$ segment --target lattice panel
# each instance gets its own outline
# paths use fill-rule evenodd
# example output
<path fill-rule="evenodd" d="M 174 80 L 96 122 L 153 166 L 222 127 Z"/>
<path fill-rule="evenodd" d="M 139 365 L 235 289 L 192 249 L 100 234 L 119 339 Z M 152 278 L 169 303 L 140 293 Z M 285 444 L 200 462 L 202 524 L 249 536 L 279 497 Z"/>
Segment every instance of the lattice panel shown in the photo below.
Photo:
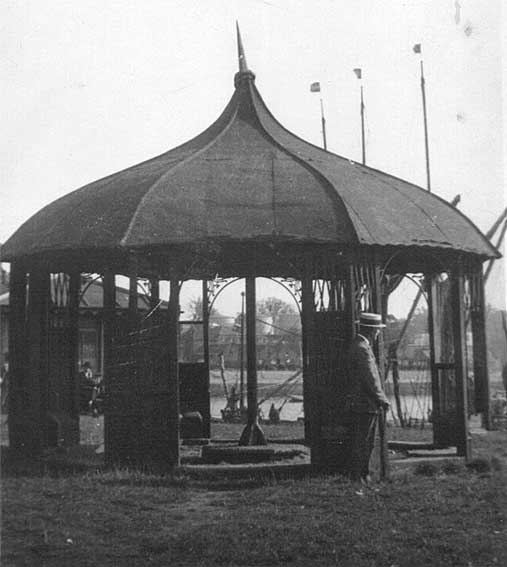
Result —
<path fill-rule="evenodd" d="M 468 285 L 469 306 L 470 310 L 475 311 L 482 309 L 482 276 L 480 272 L 475 271 L 475 272 L 467 276 L 466 281 Z"/>
<path fill-rule="evenodd" d="M 313 281 L 314 304 L 316 312 L 329 311 L 335 311 L 344 312 L 346 308 L 346 283 L 342 280 L 327 280 L 319 279 Z"/>
<path fill-rule="evenodd" d="M 51 274 L 50 282 L 51 298 L 52 305 L 58 308 L 64 308 L 68 306 L 69 296 L 69 286 L 70 278 L 68 274 L 62 273 L 57 273 L 55 274 Z"/>
<path fill-rule="evenodd" d="M 343 266 L 339 264 L 335 255 L 323 256 L 313 259 L 313 274 L 314 272 L 313 287 L 315 312 L 336 311 L 345 312 L 346 284 L 343 270 Z"/>
<path fill-rule="evenodd" d="M 376 286 L 375 265 L 371 263 L 364 262 L 353 266 L 353 271 L 355 294 L 356 308 L 357 312 L 371 312 L 376 310 L 375 305 Z"/>

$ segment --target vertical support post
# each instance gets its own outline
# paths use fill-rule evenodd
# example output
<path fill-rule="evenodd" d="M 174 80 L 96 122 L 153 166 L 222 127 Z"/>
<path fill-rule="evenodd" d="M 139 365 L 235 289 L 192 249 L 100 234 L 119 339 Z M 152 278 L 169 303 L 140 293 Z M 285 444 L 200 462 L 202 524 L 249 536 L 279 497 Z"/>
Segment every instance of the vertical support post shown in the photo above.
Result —
<path fill-rule="evenodd" d="M 114 460 L 114 450 L 111 426 L 112 414 L 113 409 L 110 395 L 112 383 L 113 343 L 113 333 L 115 318 L 115 312 L 116 302 L 115 293 L 116 289 L 115 284 L 115 276 L 112 270 L 106 269 L 103 275 L 103 379 L 106 395 L 106 402 L 104 410 L 104 447 L 106 463 L 111 464 Z"/>
<path fill-rule="evenodd" d="M 250 276 L 245 279 L 246 315 L 246 339 L 247 343 L 246 347 L 247 361 L 247 423 L 239 442 L 240 445 L 265 445 L 266 441 L 258 422 L 257 393 L 257 367 L 256 344 L 256 301 L 255 278 Z"/>
<path fill-rule="evenodd" d="M 80 392 L 78 361 L 79 357 L 79 304 L 80 298 L 81 276 L 79 270 L 73 269 L 69 274 L 69 298 L 68 302 L 69 318 L 69 333 L 68 342 L 69 346 L 68 355 L 68 376 L 69 384 L 68 386 L 71 398 L 69 406 L 71 409 L 71 430 L 69 433 L 70 441 L 74 444 L 79 444 L 80 422 L 79 412 Z"/>
<path fill-rule="evenodd" d="M 39 373 L 41 388 L 41 397 L 40 420 L 43 425 L 44 437 L 44 443 L 47 445 L 49 441 L 55 447 L 58 443 L 60 434 L 59 427 L 53 421 L 52 426 L 54 438 L 49 438 L 50 432 L 48 428 L 49 422 L 49 347 L 49 308 L 51 296 L 50 281 L 50 274 L 48 268 L 44 267 L 41 270 L 41 286 L 39 298 L 41 303 L 40 310 L 40 368 Z M 54 429 L 55 424 L 58 428 Z"/>
<path fill-rule="evenodd" d="M 137 284 L 138 272 L 138 262 L 135 255 L 131 255 L 129 259 L 129 290 L 128 309 L 129 325 L 131 332 L 137 328 L 138 320 L 138 288 Z"/>
<path fill-rule="evenodd" d="M 440 362 L 440 345 L 438 342 L 440 335 L 439 327 L 441 315 L 438 308 L 438 293 L 437 284 L 433 275 L 426 274 L 426 285 L 428 296 L 428 326 L 429 332 L 430 354 L 431 387 L 432 397 L 432 414 L 433 436 L 433 442 L 435 446 L 443 445 L 440 432 L 441 403 L 440 400 L 440 394 L 439 373 L 437 367 L 437 362 Z"/>
<path fill-rule="evenodd" d="M 208 400 L 208 408 L 209 406 L 210 377 L 209 372 L 210 368 L 209 337 L 209 321 L 210 315 L 209 308 L 208 285 L 207 281 L 203 279 L 202 286 L 202 305 L 203 343 L 203 354 L 206 376 L 206 385 Z M 211 434 L 210 418 L 207 415 L 204 424 L 204 436 L 210 438 Z"/>
<path fill-rule="evenodd" d="M 18 261 L 11 264 L 9 295 L 9 382 L 8 386 L 9 390 L 8 408 L 9 416 L 9 440 L 10 448 L 14 450 L 24 450 L 28 441 L 30 432 L 26 428 L 25 404 L 24 393 L 27 375 L 26 360 L 26 306 L 27 280 L 25 267 Z"/>
<path fill-rule="evenodd" d="M 138 331 L 139 320 L 138 311 L 138 260 L 135 253 L 131 253 L 128 262 L 129 289 L 128 300 L 128 312 L 129 346 L 130 352 L 128 356 L 129 363 L 126 369 L 127 381 L 123 388 L 125 392 L 124 404 L 121 408 L 121 415 L 118 416 L 119 424 L 118 431 L 122 430 L 122 438 L 119 444 L 123 447 L 123 454 L 119 460 L 134 465 L 144 465 L 146 461 L 148 450 L 143 438 L 144 430 L 144 417 L 146 413 L 146 405 L 142 397 L 144 376 L 142 371 L 143 353 L 142 339 Z M 124 393 L 113 390 L 112 394 L 116 397 Z"/>
<path fill-rule="evenodd" d="M 456 394 L 456 415 L 457 421 L 456 425 L 457 429 L 456 442 L 458 455 L 469 459 L 471 452 L 470 442 L 468 432 L 467 382 L 466 370 L 465 319 L 464 294 L 464 281 L 463 268 L 461 262 L 458 262 L 452 273 L 451 278 L 452 323 L 453 327 L 454 355 Z"/>
<path fill-rule="evenodd" d="M 372 282 L 375 288 L 372 292 L 373 305 L 374 311 L 384 317 L 383 308 L 380 277 L 381 279 L 381 268 L 377 261 L 374 266 L 374 282 Z M 376 348 L 377 346 L 377 351 L 379 370 L 383 386 L 383 384 L 385 377 L 385 363 L 384 340 L 383 332 L 380 332 L 378 338 Z"/>
<path fill-rule="evenodd" d="M 240 398 L 239 402 L 240 414 L 242 417 L 245 409 L 244 404 L 244 355 L 245 347 L 244 349 L 245 325 L 245 294 L 244 290 L 241 294 L 241 303 L 240 336 Z"/>
<path fill-rule="evenodd" d="M 315 416 L 314 412 L 315 382 L 313 356 L 314 314 L 314 301 L 312 281 L 312 265 L 311 258 L 306 257 L 301 282 L 302 312 L 302 327 L 303 379 L 303 391 L 305 439 L 306 445 L 313 446 L 313 436 Z"/>
<path fill-rule="evenodd" d="M 347 328 L 347 333 L 350 343 L 355 336 L 356 332 L 356 327 L 355 323 L 356 319 L 355 290 L 355 282 L 353 269 L 353 265 L 351 263 L 347 269 L 346 292 L 346 306 Z"/>
<path fill-rule="evenodd" d="M 28 350 L 28 367 L 26 387 L 23 393 L 26 404 L 24 408 L 27 418 L 27 423 L 31 439 L 26 439 L 26 448 L 34 455 L 40 454 L 43 448 L 48 440 L 46 436 L 47 430 L 48 388 L 48 334 L 49 271 L 41 264 L 37 263 L 32 266 L 29 278 L 29 290 L 27 328 Z"/>
<path fill-rule="evenodd" d="M 397 355 L 397 349 L 393 347 L 391 356 L 392 356 L 391 362 L 393 383 L 393 390 L 395 401 L 396 407 L 396 411 L 400 425 L 403 429 L 405 426 L 405 419 L 402 411 L 400 395 L 400 388 L 399 365 Z"/>
<path fill-rule="evenodd" d="M 178 467 L 180 463 L 180 455 L 179 451 L 180 439 L 180 427 L 179 418 L 180 414 L 179 401 L 179 381 L 178 348 L 179 322 L 180 308 L 179 299 L 180 285 L 178 279 L 173 277 L 170 281 L 170 292 L 168 308 L 168 356 L 169 356 L 167 384 L 168 396 L 168 414 L 167 418 L 168 432 L 168 461 L 167 465 L 171 469 Z"/>
<path fill-rule="evenodd" d="M 484 280 L 482 269 L 482 265 L 479 264 L 473 268 L 475 272 L 471 278 L 474 284 L 474 292 L 472 296 L 473 303 L 471 316 L 473 343 L 474 380 L 475 392 L 475 407 L 477 412 L 482 412 L 483 425 L 487 430 L 491 430 L 490 401 L 490 390 L 487 360 L 487 345 L 485 319 L 485 303 Z"/>
<path fill-rule="evenodd" d="M 388 439 L 386 427 L 386 413 L 384 409 L 380 409 L 379 422 L 380 454 L 380 475 L 381 479 L 386 479 L 389 473 L 388 450 Z M 376 257 L 374 269 L 374 284 L 375 288 L 373 294 L 374 310 L 378 313 L 384 316 L 382 308 L 381 268 Z M 385 379 L 385 353 L 383 332 L 380 331 L 377 342 L 379 371 L 382 387 L 384 387 Z"/>
<path fill-rule="evenodd" d="M 158 306 L 160 299 L 160 293 L 159 278 L 150 278 L 150 309 L 154 309 Z"/>
<path fill-rule="evenodd" d="M 251 277 L 247 277 L 245 281 L 246 311 L 246 349 L 247 391 L 247 400 L 248 418 L 249 422 L 254 423 L 257 419 L 257 373 L 256 340 L 256 299 L 255 278 Z"/>

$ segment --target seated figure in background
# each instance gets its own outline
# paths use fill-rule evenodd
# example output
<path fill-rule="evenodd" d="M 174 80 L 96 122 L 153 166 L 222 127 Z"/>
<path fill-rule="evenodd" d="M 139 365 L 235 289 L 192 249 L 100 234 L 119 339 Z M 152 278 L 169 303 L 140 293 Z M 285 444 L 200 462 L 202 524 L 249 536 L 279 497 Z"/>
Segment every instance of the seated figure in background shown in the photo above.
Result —
<path fill-rule="evenodd" d="M 79 374 L 81 406 L 81 411 L 88 411 L 93 415 L 98 415 L 97 399 L 100 385 L 100 378 L 94 375 L 90 363 L 86 361 L 82 364 Z"/>

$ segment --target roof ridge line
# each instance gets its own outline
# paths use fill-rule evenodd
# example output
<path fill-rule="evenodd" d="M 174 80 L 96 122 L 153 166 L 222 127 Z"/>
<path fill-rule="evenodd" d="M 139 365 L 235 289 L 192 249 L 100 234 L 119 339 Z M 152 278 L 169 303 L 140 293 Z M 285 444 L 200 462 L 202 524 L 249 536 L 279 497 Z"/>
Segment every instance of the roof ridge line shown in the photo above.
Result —
<path fill-rule="evenodd" d="M 301 164 L 320 176 L 326 183 L 329 188 L 333 189 L 333 184 L 325 174 L 311 162 L 285 147 L 270 134 L 266 129 L 256 111 L 256 116 L 264 132 L 281 151 L 286 153 Z M 351 216 L 350 211 L 352 211 L 371 238 L 373 239 L 373 236 L 356 211 L 337 191 L 331 191 L 332 198 L 339 200 L 344 206 L 358 242 L 361 242 Z M 273 121 L 282 128 L 285 132 L 314 147 L 325 153 L 331 153 L 300 138 L 282 125 L 273 115 L 263 100 L 261 95 L 255 87 L 256 94 L 267 112 Z M 252 96 L 252 100 L 255 106 L 255 102 Z"/>
<path fill-rule="evenodd" d="M 448 236 L 442 229 L 435 221 L 433 217 L 416 201 L 407 194 L 403 193 L 394 185 L 385 179 L 379 178 L 379 181 L 383 184 L 389 187 L 397 193 L 401 195 L 405 198 L 417 208 L 425 217 L 429 219 L 432 224 L 444 237 L 448 239 Z M 450 203 L 444 200 L 448 205 L 453 206 Z M 421 190 L 425 191 L 422 187 Z"/>

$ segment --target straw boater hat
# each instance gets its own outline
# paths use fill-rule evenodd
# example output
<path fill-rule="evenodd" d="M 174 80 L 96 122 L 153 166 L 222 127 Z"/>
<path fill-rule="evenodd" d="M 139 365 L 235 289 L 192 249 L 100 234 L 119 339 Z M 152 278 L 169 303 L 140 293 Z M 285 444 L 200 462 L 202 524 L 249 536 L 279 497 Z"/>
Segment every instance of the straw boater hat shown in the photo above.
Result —
<path fill-rule="evenodd" d="M 382 319 L 380 314 L 362 312 L 359 319 L 356 323 L 363 327 L 382 328 L 386 327 L 386 325 L 382 323 Z"/>

